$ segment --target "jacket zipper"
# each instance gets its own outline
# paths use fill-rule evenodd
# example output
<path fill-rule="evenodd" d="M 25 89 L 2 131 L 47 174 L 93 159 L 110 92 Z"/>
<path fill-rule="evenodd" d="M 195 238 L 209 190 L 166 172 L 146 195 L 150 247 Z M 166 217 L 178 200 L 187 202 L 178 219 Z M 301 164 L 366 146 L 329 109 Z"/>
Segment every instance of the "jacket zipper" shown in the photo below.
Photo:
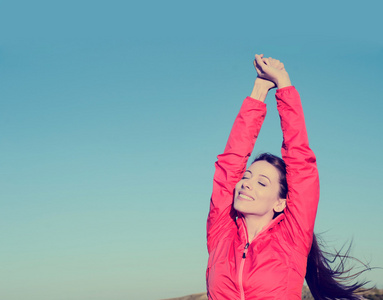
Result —
<path fill-rule="evenodd" d="M 247 252 L 250 244 L 248 240 L 248 235 L 247 228 L 245 220 L 243 220 L 243 223 L 245 230 L 246 245 L 245 245 L 240 266 L 238 278 L 239 288 L 240 288 L 241 300 L 245 300 L 245 297 L 243 285 L 243 270 Z M 262 233 L 270 228 L 271 225 L 276 222 L 275 220 L 279 218 L 278 217 L 275 219 L 274 218 L 273 222 L 261 230 L 257 235 L 251 242 L 252 243 L 259 237 L 260 233 Z"/>
<path fill-rule="evenodd" d="M 241 300 L 245 300 L 244 290 L 243 285 L 243 277 L 242 279 L 243 274 L 243 270 L 246 257 L 247 251 L 248 251 L 249 243 L 247 242 L 244 248 L 244 252 L 243 253 L 241 262 L 239 272 L 239 280 L 238 278 L 240 291 L 241 296 Z"/>

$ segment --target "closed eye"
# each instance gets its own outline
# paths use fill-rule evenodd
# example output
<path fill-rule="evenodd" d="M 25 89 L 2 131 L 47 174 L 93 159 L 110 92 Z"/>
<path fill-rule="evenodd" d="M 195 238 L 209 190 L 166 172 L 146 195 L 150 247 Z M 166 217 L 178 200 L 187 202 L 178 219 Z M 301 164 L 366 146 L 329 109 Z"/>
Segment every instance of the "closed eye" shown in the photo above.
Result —
<path fill-rule="evenodd" d="M 247 170 L 247 171 L 244 172 L 242 179 L 250 179 L 251 175 L 251 172 Z"/>
<path fill-rule="evenodd" d="M 261 182 L 258 181 L 258 182 L 260 185 L 265 187 L 266 185 Z"/>
<path fill-rule="evenodd" d="M 253 173 L 249 170 L 246 170 L 243 175 L 242 179 L 250 179 L 250 178 L 252 174 Z"/>

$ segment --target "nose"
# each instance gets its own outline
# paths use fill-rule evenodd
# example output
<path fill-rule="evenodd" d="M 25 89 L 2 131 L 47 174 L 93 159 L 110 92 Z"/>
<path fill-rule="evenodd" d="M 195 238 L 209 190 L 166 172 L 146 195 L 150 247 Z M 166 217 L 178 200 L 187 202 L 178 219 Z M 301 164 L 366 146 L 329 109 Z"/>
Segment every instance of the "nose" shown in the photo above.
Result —
<path fill-rule="evenodd" d="M 243 180 L 242 184 L 242 188 L 245 189 L 251 190 L 251 186 L 249 182 L 250 181 L 246 179 L 244 180 Z"/>

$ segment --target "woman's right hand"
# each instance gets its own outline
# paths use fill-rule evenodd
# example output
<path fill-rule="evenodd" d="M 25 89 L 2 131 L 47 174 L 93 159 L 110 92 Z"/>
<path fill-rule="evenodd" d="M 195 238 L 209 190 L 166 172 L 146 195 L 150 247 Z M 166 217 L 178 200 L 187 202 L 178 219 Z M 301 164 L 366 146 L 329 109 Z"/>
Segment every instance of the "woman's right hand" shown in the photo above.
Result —
<path fill-rule="evenodd" d="M 291 82 L 288 74 L 284 67 L 284 64 L 278 60 L 274 59 L 270 57 L 268 58 L 264 58 L 262 53 L 261 55 L 256 54 L 255 57 L 254 65 L 256 69 L 259 78 L 260 78 L 272 81 L 279 89 L 284 87 L 291 86 Z"/>

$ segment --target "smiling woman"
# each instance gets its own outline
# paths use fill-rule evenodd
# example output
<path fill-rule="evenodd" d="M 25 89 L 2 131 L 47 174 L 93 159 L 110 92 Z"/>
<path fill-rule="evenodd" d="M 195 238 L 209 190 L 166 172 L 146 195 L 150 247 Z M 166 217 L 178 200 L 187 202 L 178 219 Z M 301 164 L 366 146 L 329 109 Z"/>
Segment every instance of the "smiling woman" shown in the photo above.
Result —
<path fill-rule="evenodd" d="M 282 62 L 256 54 L 254 64 L 258 74 L 251 97 L 246 98 L 235 121 L 223 154 L 219 155 L 216 164 L 210 208 L 207 224 L 207 241 L 209 256 L 206 278 L 209 299 L 301 299 L 301 292 L 305 277 L 315 299 L 360 299 L 353 293 L 364 284 L 347 286 L 339 282 L 343 274 L 342 269 L 331 270 L 325 257 L 319 248 L 313 232 L 319 196 L 319 179 L 315 155 L 309 146 L 303 112 L 298 92 L 292 85 Z M 268 91 L 274 87 L 278 87 L 276 97 L 283 135 L 282 154 L 283 159 L 267 153 L 258 156 L 246 171 L 246 163 L 252 151 L 266 114 L 266 106 L 264 102 Z"/>
<path fill-rule="evenodd" d="M 248 226 L 249 241 L 251 241 L 273 218 L 275 214 L 282 212 L 286 205 L 286 199 L 280 197 L 280 176 L 278 170 L 271 164 L 264 160 L 256 160 L 245 172 L 242 178 L 237 184 L 235 188 L 234 201 L 234 209 L 243 215 L 247 224 L 255 224 L 252 226 Z M 253 230 L 250 232 L 250 228 Z"/>

